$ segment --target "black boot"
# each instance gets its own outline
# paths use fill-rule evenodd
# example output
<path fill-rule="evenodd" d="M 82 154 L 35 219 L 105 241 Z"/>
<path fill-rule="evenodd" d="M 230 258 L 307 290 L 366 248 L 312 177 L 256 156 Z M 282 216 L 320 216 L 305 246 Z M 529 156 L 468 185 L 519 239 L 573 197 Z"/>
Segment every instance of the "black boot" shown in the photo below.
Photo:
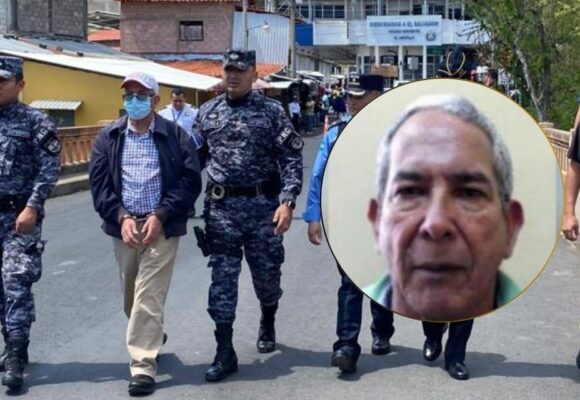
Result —
<path fill-rule="evenodd" d="M 277 304 L 269 306 L 261 305 L 262 315 L 260 320 L 259 333 L 257 344 L 257 349 L 259 353 L 269 353 L 275 351 L 276 347 L 275 334 L 275 314 L 277 310 L 278 306 Z"/>
<path fill-rule="evenodd" d="M 8 346 L 6 343 L 3 350 L 0 354 L 0 372 L 6 371 L 5 370 L 5 363 L 7 356 L 7 350 Z M 27 349 L 28 345 L 28 341 L 26 341 L 26 350 L 24 354 L 24 361 L 25 365 L 27 365 L 29 361 L 29 359 Z M 4 338 L 4 342 L 7 343 L 8 341 L 7 335 L 3 334 Z"/>
<path fill-rule="evenodd" d="M 233 347 L 232 340 L 233 333 L 232 324 L 218 323 L 214 332 L 217 343 L 216 355 L 212 364 L 206 372 L 205 377 L 206 381 L 211 382 L 221 381 L 238 370 L 238 363 L 237 356 Z"/>
<path fill-rule="evenodd" d="M 28 340 L 21 338 L 9 338 L 7 342 L 7 355 L 5 363 L 5 373 L 2 381 L 2 385 L 7 386 L 12 390 L 17 390 L 21 388 L 23 384 L 23 377 L 24 367 L 26 363 L 27 355 Z"/>

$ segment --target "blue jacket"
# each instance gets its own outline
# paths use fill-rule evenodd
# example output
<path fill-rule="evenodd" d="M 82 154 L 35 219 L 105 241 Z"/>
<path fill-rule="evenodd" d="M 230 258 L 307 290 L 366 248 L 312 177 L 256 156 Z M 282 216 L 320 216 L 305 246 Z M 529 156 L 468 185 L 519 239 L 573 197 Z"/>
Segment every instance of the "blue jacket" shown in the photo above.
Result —
<path fill-rule="evenodd" d="M 327 161 L 331 150 L 339 135 L 339 127 L 340 123 L 334 123 L 329 128 L 327 132 L 322 139 L 313 168 L 310 183 L 305 211 L 303 215 L 304 222 L 320 222 L 320 207 L 322 180 Z M 341 118 L 341 121 L 348 122 L 352 118 L 350 115 L 346 115 Z"/>
<path fill-rule="evenodd" d="M 162 187 L 161 200 L 155 211 L 162 223 L 166 238 L 185 235 L 188 212 L 194 205 L 195 201 L 201 190 L 200 169 L 196 150 L 189 134 L 171 122 L 156 114 L 153 136 L 159 155 Z M 127 116 L 102 129 L 95 142 L 90 162 L 89 175 L 94 207 L 104 221 L 102 227 L 106 234 L 121 238 L 119 217 L 127 213 L 122 204 L 122 181 L 121 158 L 127 123 Z"/>

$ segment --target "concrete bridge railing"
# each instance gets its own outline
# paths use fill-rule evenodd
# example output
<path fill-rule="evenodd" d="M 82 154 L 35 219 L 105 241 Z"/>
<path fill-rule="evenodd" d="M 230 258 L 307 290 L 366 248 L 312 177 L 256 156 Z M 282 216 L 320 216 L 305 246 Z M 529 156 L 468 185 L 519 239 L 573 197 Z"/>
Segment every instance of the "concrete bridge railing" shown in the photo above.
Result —
<path fill-rule="evenodd" d="M 573 132 L 573 130 L 567 131 L 556 129 L 554 129 L 553 124 L 548 122 L 540 122 L 539 124 L 545 133 L 549 140 L 555 151 L 559 166 L 563 173 L 565 173 L 567 168 L 568 160 L 567 156 L 569 145 Z"/>
<path fill-rule="evenodd" d="M 61 157 L 61 175 L 65 175 L 87 171 L 93 144 L 96 137 L 103 126 L 101 125 L 65 128 L 58 129 L 58 135 L 61 141 L 62 146 Z"/>

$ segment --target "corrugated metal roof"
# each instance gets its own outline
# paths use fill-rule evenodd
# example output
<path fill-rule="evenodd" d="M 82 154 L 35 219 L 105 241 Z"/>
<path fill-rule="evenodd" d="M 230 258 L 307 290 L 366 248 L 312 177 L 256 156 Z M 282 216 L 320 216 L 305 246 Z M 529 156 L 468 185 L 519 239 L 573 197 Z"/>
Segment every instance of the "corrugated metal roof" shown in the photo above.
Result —
<path fill-rule="evenodd" d="M 131 55 L 97 43 L 86 42 L 70 40 L 60 40 L 44 38 L 20 37 L 17 39 L 0 35 L 0 51 L 14 51 L 30 53 L 47 54 L 67 54 L 67 52 L 74 54 L 79 52 L 86 56 L 115 58 L 131 60 L 144 60 L 143 58 Z"/>
<path fill-rule="evenodd" d="M 53 100 L 34 100 L 30 105 L 31 107 L 39 109 L 48 110 L 76 110 L 82 103 L 82 101 L 75 101 Z"/>
<path fill-rule="evenodd" d="M 86 56 L 103 57 L 109 57 L 113 56 L 116 58 L 132 60 L 142 60 L 142 58 L 125 53 L 95 42 L 90 42 L 60 39 L 38 38 L 27 38 L 24 39 L 31 43 L 44 46 L 53 51 L 58 48 L 63 49 L 60 51 L 68 51 L 74 53 L 80 52 Z"/>
<path fill-rule="evenodd" d="M 21 57 L 25 59 L 53 65 L 57 65 L 68 68 L 123 78 L 133 71 L 145 71 L 156 78 L 159 84 L 167 86 L 177 86 L 200 90 L 209 90 L 221 80 L 213 77 L 185 71 L 159 64 L 154 62 L 141 59 L 133 60 L 113 58 L 81 57 L 77 57 L 60 54 L 51 54 L 29 53 L 14 51 L 6 51 L 0 48 L 0 53 L 9 54 Z"/>
<path fill-rule="evenodd" d="M 40 48 L 37 45 L 28 43 L 24 41 L 13 38 L 8 38 L 4 36 L 0 35 L 0 49 L 2 50 L 24 52 L 29 52 L 49 54 L 53 53 L 49 50 Z"/>

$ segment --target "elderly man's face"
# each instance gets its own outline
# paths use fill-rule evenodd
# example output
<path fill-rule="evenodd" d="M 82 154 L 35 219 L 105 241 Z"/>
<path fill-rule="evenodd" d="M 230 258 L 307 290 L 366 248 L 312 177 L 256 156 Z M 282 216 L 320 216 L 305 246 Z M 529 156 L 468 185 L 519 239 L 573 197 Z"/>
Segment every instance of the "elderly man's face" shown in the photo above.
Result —
<path fill-rule="evenodd" d="M 392 309 L 404 315 L 422 320 L 447 321 L 476 317 L 493 309 L 498 269 L 503 259 L 510 256 L 523 220 L 523 212 L 519 203 L 515 201 L 508 203 L 504 212 L 501 205 L 498 183 L 492 168 L 492 151 L 490 141 L 480 128 L 457 117 L 436 109 L 419 112 L 411 117 L 402 125 L 392 141 L 390 169 L 382 204 L 372 201 L 368 217 L 373 221 L 379 250 L 389 266 L 393 286 Z"/>

